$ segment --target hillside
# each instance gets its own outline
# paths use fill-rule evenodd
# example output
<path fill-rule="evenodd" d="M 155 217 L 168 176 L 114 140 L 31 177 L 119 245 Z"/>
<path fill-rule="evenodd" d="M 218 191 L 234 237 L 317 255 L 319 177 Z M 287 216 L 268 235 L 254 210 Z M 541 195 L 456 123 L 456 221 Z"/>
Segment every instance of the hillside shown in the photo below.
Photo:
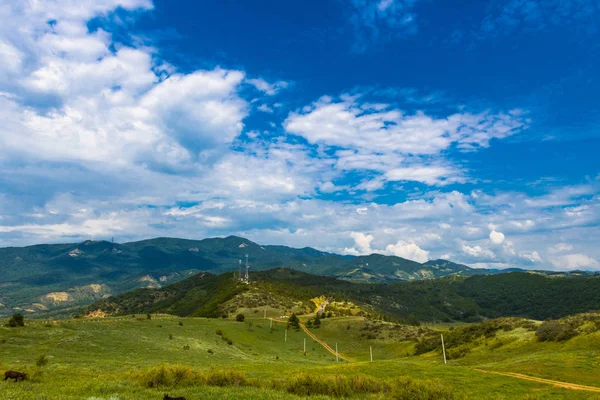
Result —
<path fill-rule="evenodd" d="M 600 310 L 600 277 L 561 278 L 549 277 L 534 273 L 518 273 L 465 277 L 456 277 L 385 284 L 354 283 L 330 277 L 317 276 L 287 269 L 277 269 L 253 274 L 253 281 L 248 285 L 236 281 L 232 273 L 217 275 L 203 273 L 166 287 L 157 289 L 141 289 L 95 302 L 86 309 L 85 313 L 101 311 L 113 315 L 154 312 L 186 316 L 217 317 L 221 315 L 232 315 L 241 310 L 260 313 L 265 307 L 279 315 L 293 311 L 301 314 L 314 312 L 316 308 L 313 298 L 323 297 L 340 303 L 349 302 L 355 305 L 360 315 L 381 315 L 388 319 L 407 322 L 424 321 L 456 321 L 475 322 L 486 318 L 505 317 L 522 317 L 535 319 L 558 318 L 577 313 Z M 339 315 L 345 315 L 346 311 L 339 311 Z M 335 315 L 336 308 L 330 308 Z"/>
<path fill-rule="evenodd" d="M 248 255 L 252 272 L 279 268 L 289 268 L 308 273 L 329 276 L 355 282 L 386 283 L 449 277 L 504 273 L 502 270 L 475 269 L 445 260 L 433 260 L 422 264 L 398 257 L 375 254 L 355 257 L 328 253 L 310 248 L 297 249 L 284 246 L 260 245 L 244 238 L 230 236 L 225 238 L 212 238 L 201 240 L 191 240 L 171 238 L 159 238 L 121 244 L 104 241 L 89 241 L 73 244 L 38 245 L 19 248 L 0 248 L 0 316 L 16 311 L 24 311 L 30 313 L 44 313 L 73 309 L 113 295 L 122 293 L 138 288 L 160 288 L 202 272 L 217 274 L 238 270 L 238 263 Z M 559 276 L 572 276 L 589 275 L 584 272 L 575 272 L 571 274 L 542 272 Z"/>
<path fill-rule="evenodd" d="M 159 238 L 129 243 L 120 244 L 103 241 L 89 241 L 73 244 L 38 245 L 19 248 L 0 248 L 0 315 L 6 315 L 14 311 L 43 312 L 76 307 L 116 294 L 142 287 L 157 288 L 176 282 L 202 271 L 217 274 L 238 269 L 238 262 L 248 254 L 252 270 L 264 270 L 282 267 L 323 275 L 337 276 L 347 279 L 361 281 L 382 282 L 444 276 L 455 272 L 449 271 L 441 272 L 432 267 L 401 258 L 376 255 L 361 257 L 344 256 L 323 252 L 310 248 L 297 249 L 283 246 L 262 246 L 246 239 L 232 236 L 224 238 L 213 238 L 201 240 L 190 240 L 170 238 Z"/>

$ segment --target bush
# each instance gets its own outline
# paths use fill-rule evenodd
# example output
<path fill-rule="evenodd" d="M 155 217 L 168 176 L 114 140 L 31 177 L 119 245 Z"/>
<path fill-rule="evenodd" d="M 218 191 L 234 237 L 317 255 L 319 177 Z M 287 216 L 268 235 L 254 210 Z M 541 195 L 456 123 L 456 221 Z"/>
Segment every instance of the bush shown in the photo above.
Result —
<path fill-rule="evenodd" d="M 295 313 L 292 313 L 288 320 L 288 327 L 292 327 L 298 329 L 300 328 L 299 322 L 299 318 L 297 317 Z"/>
<path fill-rule="evenodd" d="M 236 321 L 239 322 L 244 322 L 245 318 L 244 314 L 240 314 L 242 313 L 236 315 Z"/>
<path fill-rule="evenodd" d="M 153 319 L 152 318 L 151 314 L 149 313 L 146 314 L 146 319 L 149 320 Z"/>
<path fill-rule="evenodd" d="M 36 360 L 36 364 L 38 367 L 42 367 L 48 364 L 48 357 L 44 355 L 42 355 Z"/>
<path fill-rule="evenodd" d="M 222 336 L 224 332 L 223 331 L 221 328 L 217 328 L 215 332 L 217 335 Z"/>
<path fill-rule="evenodd" d="M 202 376 L 189 367 L 174 365 L 175 366 L 160 365 L 162 366 L 154 367 L 133 377 L 136 380 L 144 386 L 150 388 L 171 387 L 183 385 L 195 385 L 202 382 Z"/>
<path fill-rule="evenodd" d="M 249 383 L 244 374 L 238 371 L 232 370 L 228 370 L 220 371 L 216 370 L 210 372 L 206 374 L 204 378 L 206 384 L 213 386 L 248 386 Z"/>
<path fill-rule="evenodd" d="M 459 346 L 459 347 L 448 349 L 446 351 L 448 359 L 452 360 L 453 359 L 457 359 L 465 357 L 471 350 L 469 347 L 465 346 Z"/>
<path fill-rule="evenodd" d="M 8 327 L 23 327 L 24 325 L 24 318 L 23 314 L 19 313 L 16 313 L 11 316 L 7 324 Z"/>
<path fill-rule="evenodd" d="M 572 338 L 577 335 L 577 333 L 573 326 L 567 323 L 562 323 L 558 321 L 550 320 L 542 323 L 536 331 L 536 335 L 539 341 L 564 341 Z"/>
<path fill-rule="evenodd" d="M 425 380 L 421 381 L 408 378 L 400 378 L 393 384 L 392 398 L 395 399 L 428 400 L 450 400 L 454 398 L 453 392 L 451 389 L 441 385 L 439 381 L 429 381 Z"/>

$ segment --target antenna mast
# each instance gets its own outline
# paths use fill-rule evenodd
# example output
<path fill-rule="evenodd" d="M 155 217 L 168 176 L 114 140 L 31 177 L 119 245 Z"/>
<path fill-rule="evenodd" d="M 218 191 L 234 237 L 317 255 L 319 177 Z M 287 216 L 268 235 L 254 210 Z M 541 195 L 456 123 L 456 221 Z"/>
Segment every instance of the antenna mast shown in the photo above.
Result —
<path fill-rule="evenodd" d="M 246 283 L 249 283 L 249 271 L 250 267 L 248 263 L 248 254 L 246 254 L 246 263 L 245 267 L 246 267 L 245 275 L 244 279 Z"/>

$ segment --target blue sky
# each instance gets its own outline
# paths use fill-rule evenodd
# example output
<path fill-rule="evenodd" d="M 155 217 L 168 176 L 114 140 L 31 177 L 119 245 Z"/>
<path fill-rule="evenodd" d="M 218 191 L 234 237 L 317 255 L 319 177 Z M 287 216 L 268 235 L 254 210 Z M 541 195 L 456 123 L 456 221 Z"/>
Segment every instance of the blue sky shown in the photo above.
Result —
<path fill-rule="evenodd" d="M 476 1 L 398 0 L 256 1 L 248 4 L 232 1 L 101 0 L 87 3 L 58 0 L 43 2 L 6 1 L 0 5 L 0 221 L 0 246 L 115 238 L 120 242 L 158 236 L 197 238 L 238 234 L 262 243 L 312 247 L 345 254 L 387 253 L 423 262 L 429 259 L 446 258 L 476 267 L 554 269 L 599 269 L 600 175 L 600 108 L 598 104 L 600 53 L 600 4 L 591 0 L 497 0 Z"/>

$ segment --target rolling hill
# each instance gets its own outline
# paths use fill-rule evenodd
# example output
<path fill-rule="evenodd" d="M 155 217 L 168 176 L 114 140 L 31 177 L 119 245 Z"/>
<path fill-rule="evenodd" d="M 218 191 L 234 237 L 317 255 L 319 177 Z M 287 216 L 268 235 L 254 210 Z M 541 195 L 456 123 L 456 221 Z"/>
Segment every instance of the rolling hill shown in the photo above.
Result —
<path fill-rule="evenodd" d="M 520 317 L 536 319 L 558 318 L 577 313 L 600 310 L 600 277 L 589 277 L 559 278 L 524 272 L 466 277 L 450 277 L 430 280 L 390 283 L 355 283 L 331 277 L 317 276 L 289 269 L 281 268 L 254 273 L 251 284 L 240 283 L 231 272 L 218 275 L 203 273 L 166 287 L 154 289 L 140 289 L 95 302 L 86 309 L 85 313 L 100 312 L 112 315 L 120 315 L 146 313 L 164 313 L 182 316 L 215 317 L 234 314 L 243 309 L 253 313 L 268 308 L 283 313 L 313 313 L 317 306 L 312 300 L 319 297 L 327 298 L 336 303 L 351 303 L 364 314 L 379 315 L 387 319 L 407 322 L 422 321 L 454 321 L 475 322 L 486 318 L 509 317 Z M 345 312 L 338 309 L 341 316 Z"/>
<path fill-rule="evenodd" d="M 158 288 L 177 282 L 201 272 L 216 274 L 238 270 L 238 262 L 248 254 L 252 270 L 257 271 L 279 268 L 289 268 L 308 273 L 333 277 L 356 282 L 386 283 L 458 276 L 469 276 L 504 272 L 500 270 L 475 269 L 445 260 L 432 260 L 423 264 L 398 257 L 375 254 L 355 257 L 324 252 L 311 248 L 298 249 L 284 246 L 260 245 L 244 238 L 231 236 L 224 238 L 210 238 L 202 240 L 191 240 L 172 238 L 158 238 L 121 244 L 104 241 L 87 241 L 71 244 L 46 244 L 16 248 L 0 248 L 0 316 L 16 311 L 25 311 L 31 313 L 41 313 L 75 308 L 109 296 L 140 288 Z"/>

